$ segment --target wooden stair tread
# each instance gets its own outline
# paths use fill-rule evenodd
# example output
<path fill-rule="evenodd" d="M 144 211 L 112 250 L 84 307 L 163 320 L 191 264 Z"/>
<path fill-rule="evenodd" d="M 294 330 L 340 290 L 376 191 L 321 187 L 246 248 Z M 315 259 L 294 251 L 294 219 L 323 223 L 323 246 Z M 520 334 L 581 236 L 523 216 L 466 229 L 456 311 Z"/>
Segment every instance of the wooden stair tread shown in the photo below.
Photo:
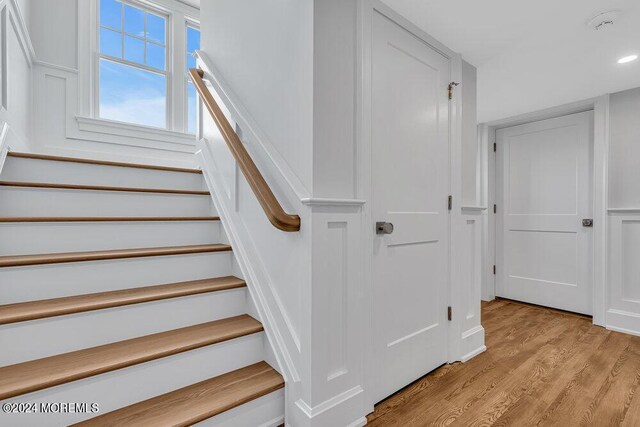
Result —
<path fill-rule="evenodd" d="M 168 194 L 201 195 L 210 195 L 210 191 L 192 190 L 169 189 L 149 188 L 125 187 L 89 185 L 67 184 L 54 183 L 36 182 L 9 181 L 0 181 L 0 186 L 36 188 L 61 189 L 82 190 L 108 191 L 121 192 L 159 193 Z"/>
<path fill-rule="evenodd" d="M 184 282 L 111 291 L 89 294 L 18 303 L 4 305 L 0 305 L 0 325 L 43 318 L 115 307 L 205 293 L 237 288 L 247 286 L 243 280 L 232 276 Z"/>
<path fill-rule="evenodd" d="M 135 217 L 118 216 L 116 217 L 101 217 L 89 216 L 87 217 L 0 217 L 0 223 L 25 222 L 110 222 L 168 222 L 173 221 L 177 222 L 182 221 L 186 222 L 193 221 L 220 221 L 218 216 L 174 217 L 143 216 Z"/>
<path fill-rule="evenodd" d="M 34 265 L 60 263 L 105 260 L 115 259 L 147 257 L 214 252 L 227 251 L 231 251 L 231 246 L 224 244 L 208 244 L 206 245 L 195 245 L 151 248 L 143 248 L 78 252 L 26 255 L 18 255 L 4 256 L 0 257 L 0 267 L 9 267 Z"/>
<path fill-rule="evenodd" d="M 55 161 L 79 163 L 100 165 L 133 168 L 177 172 L 201 174 L 202 170 L 196 169 L 175 167 L 141 164 L 124 162 L 106 161 L 71 157 L 47 155 L 30 153 L 26 153 L 10 151 L 7 155 L 11 157 L 20 158 Z"/>
<path fill-rule="evenodd" d="M 262 324 L 247 314 L 200 324 L 99 346 L 21 363 L 0 368 L 0 400 L 85 378 L 179 353 L 214 344 L 262 331 Z"/>
<path fill-rule="evenodd" d="M 74 425 L 87 427 L 110 426 L 179 426 L 188 426 L 196 423 L 268 394 L 284 387 L 284 382 L 282 376 L 265 362 L 260 362 L 253 365 L 164 394 L 93 418 Z"/>

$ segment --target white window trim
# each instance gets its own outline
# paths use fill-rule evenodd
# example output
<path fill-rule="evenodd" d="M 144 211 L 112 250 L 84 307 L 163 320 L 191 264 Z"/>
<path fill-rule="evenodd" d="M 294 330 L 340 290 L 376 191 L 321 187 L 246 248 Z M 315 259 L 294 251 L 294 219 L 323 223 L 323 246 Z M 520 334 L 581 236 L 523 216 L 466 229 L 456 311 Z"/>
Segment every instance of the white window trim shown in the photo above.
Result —
<path fill-rule="evenodd" d="M 185 53 L 184 57 L 185 67 L 184 81 L 183 85 L 185 93 L 183 97 L 184 111 L 184 131 L 188 133 L 188 102 L 189 104 L 188 95 L 188 90 L 187 88 L 191 80 L 190 76 L 188 75 L 188 71 L 186 63 L 186 54 L 189 52 L 186 46 L 187 38 L 187 28 L 190 27 L 196 29 L 200 32 L 200 25 L 198 22 L 191 20 L 187 18 L 185 21 L 185 27 L 184 31 L 185 41 Z M 191 135 L 197 134 L 197 119 L 196 122 L 196 128 L 193 134 L 189 133 Z M 197 111 L 193 113 L 195 113 L 197 118 Z M 196 103 L 196 111 L 197 109 L 197 101 Z"/>
<path fill-rule="evenodd" d="M 195 148 L 195 136 L 187 132 L 186 87 L 183 83 L 185 71 L 184 62 L 173 58 L 186 58 L 186 23 L 199 25 L 199 10 L 176 0 L 127 0 L 156 10 L 169 17 L 166 45 L 168 48 L 166 53 L 168 63 L 166 72 L 168 82 L 167 105 L 168 114 L 167 129 L 151 127 L 99 118 L 97 114 L 97 81 L 98 32 L 100 26 L 98 20 L 98 0 L 78 0 L 78 34 L 86 34 L 90 37 L 78 37 L 78 89 L 76 114 L 67 127 L 67 137 L 71 139 L 82 139 L 101 142 L 123 143 L 123 137 L 127 137 L 127 145 L 149 148 L 151 141 L 157 141 L 157 149 L 183 151 L 186 144 Z"/>

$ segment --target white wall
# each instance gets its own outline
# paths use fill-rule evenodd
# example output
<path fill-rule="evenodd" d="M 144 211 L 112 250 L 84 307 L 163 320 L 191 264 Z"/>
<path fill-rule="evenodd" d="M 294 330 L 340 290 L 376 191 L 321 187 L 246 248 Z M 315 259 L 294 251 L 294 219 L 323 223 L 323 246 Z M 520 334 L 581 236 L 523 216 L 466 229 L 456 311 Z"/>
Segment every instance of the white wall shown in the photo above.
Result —
<path fill-rule="evenodd" d="M 222 77 L 226 80 L 260 126 L 270 144 L 307 191 L 311 190 L 312 182 L 313 97 L 313 0 L 306 0 L 207 0 L 201 6 L 202 34 L 201 47 L 209 56 Z"/>
<path fill-rule="evenodd" d="M 32 12 L 30 17 L 29 26 L 32 40 L 36 54 L 37 60 L 73 69 L 77 69 L 78 24 L 77 19 L 77 0 L 57 0 L 53 2 L 49 0 L 22 0 L 30 3 Z"/>
<path fill-rule="evenodd" d="M 613 208 L 640 208 L 640 88 L 629 90 L 612 94 L 610 98 L 610 126 L 609 183 L 609 206 Z"/>
<path fill-rule="evenodd" d="M 31 82 L 31 68 L 33 64 L 33 53 L 26 23 L 29 18 L 29 8 L 26 0 L 19 1 L 3 0 L 0 4 L 2 33 L 6 35 L 6 42 L 0 46 L 0 81 L 0 126 L 8 125 L 8 130 L 4 141 L 0 141 L 0 144 L 9 146 L 14 150 L 29 150 L 29 144 L 31 135 L 30 122 L 30 112 L 32 91 Z"/>
<path fill-rule="evenodd" d="M 462 189 L 463 205 L 470 206 L 476 206 L 480 204 L 479 180 L 480 166 L 478 159 L 479 149 L 478 151 L 477 114 L 477 71 L 475 67 L 464 60 L 462 66 L 462 80 L 461 85 L 462 99 Z"/>
<path fill-rule="evenodd" d="M 356 171 L 355 167 L 356 153 L 355 127 L 356 119 L 356 36 L 356 1 L 333 0 L 315 1 L 314 10 L 314 53 L 313 146 L 313 196 L 318 197 L 351 199 L 356 197 Z"/>

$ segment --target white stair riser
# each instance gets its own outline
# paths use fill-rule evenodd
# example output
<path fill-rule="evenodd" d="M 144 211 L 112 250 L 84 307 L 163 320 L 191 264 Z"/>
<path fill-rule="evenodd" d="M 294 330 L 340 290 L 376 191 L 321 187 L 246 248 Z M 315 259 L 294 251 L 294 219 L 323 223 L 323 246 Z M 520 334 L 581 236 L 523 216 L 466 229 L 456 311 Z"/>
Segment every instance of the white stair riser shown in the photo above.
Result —
<path fill-rule="evenodd" d="M 34 159 L 15 158 L 9 156 L 2 170 L 0 179 L 4 181 L 18 181 L 89 185 L 118 186 L 141 187 L 192 190 L 203 190 L 205 185 L 201 174 L 175 172 L 137 168 L 118 167 L 70 162 L 46 161 Z"/>
<path fill-rule="evenodd" d="M 0 354 L 0 366 L 8 365 L 128 339 L 239 315 L 245 313 L 246 303 L 245 289 L 230 290 L 151 302 L 95 311 L 4 325 L 0 325 L 0 346 L 3 350 Z"/>
<path fill-rule="evenodd" d="M 5 400 L 0 403 L 11 402 L 97 402 L 101 410 L 96 414 L 30 414 L 20 415 L 0 413 L 0 425 L 23 426 L 51 426 L 66 425 L 83 420 L 193 384 L 257 362 L 261 360 L 263 341 L 263 334 L 259 333 L 218 344 L 190 351 L 81 380 Z"/>
<path fill-rule="evenodd" d="M 0 187 L 0 216 L 155 216 L 204 216 L 211 215 L 213 211 L 210 197 L 206 195 L 196 195 L 149 193 L 87 190 L 53 189 L 14 187 Z"/>
<path fill-rule="evenodd" d="M 208 244 L 220 242 L 220 221 L 201 221 L 185 222 L 169 221 L 167 222 L 96 222 L 42 223 L 0 223 L 0 256 L 101 250 Z"/>
<path fill-rule="evenodd" d="M 44 299 L 147 286 L 226 276 L 231 274 L 231 252 L 210 253 L 149 257 L 99 261 L 53 264 L 32 266 L 0 268 L 0 292 L 2 304 Z"/>
<path fill-rule="evenodd" d="M 271 393 L 227 411 L 223 413 L 200 422 L 194 425 L 198 427 L 237 427 L 241 426 L 264 427 L 280 427 L 284 422 L 284 388 Z"/>

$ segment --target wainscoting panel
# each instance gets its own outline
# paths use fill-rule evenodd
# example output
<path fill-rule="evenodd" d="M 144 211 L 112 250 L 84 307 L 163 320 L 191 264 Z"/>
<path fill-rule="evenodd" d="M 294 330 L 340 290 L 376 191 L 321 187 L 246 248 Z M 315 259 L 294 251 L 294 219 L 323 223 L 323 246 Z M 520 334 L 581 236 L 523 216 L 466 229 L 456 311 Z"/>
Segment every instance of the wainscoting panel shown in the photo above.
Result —
<path fill-rule="evenodd" d="M 462 282 L 461 286 L 463 307 L 462 313 L 463 317 L 461 324 L 462 336 L 460 354 L 460 360 L 465 361 L 487 349 L 484 345 L 484 329 L 481 324 L 480 306 L 483 268 L 482 268 L 483 258 L 482 254 L 483 240 L 483 225 L 485 221 L 486 210 L 482 208 L 463 208 L 462 212 L 460 232 L 465 243 L 460 249 L 464 253 L 460 254 L 460 259 L 465 261 L 462 266 L 463 270 L 460 275 Z"/>
<path fill-rule="evenodd" d="M 609 225 L 609 250 L 608 265 L 609 299 L 606 317 L 606 328 L 636 335 L 640 335 L 640 209 L 610 209 L 608 217 Z"/>

